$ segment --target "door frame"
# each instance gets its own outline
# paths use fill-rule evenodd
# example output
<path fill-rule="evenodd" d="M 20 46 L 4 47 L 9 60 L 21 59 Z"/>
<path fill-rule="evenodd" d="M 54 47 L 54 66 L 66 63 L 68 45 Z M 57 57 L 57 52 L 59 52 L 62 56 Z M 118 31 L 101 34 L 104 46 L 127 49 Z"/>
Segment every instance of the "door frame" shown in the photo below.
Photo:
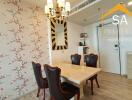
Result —
<path fill-rule="evenodd" d="M 100 58 L 100 47 L 99 40 L 100 42 L 99 37 L 99 28 L 104 26 L 107 25 L 112 24 L 112 22 L 108 22 L 110 23 L 100 24 L 97 26 L 96 25 L 96 29 L 97 33 L 96 31 L 97 35 L 96 33 L 97 37 L 97 46 L 99 57 L 99 66 L 101 69 L 100 65 L 101 67 Z M 120 69 L 119 67 L 120 71 L 120 75 L 122 75 L 122 71 L 121 67 L 122 69 L 121 60 L 121 54 L 120 41 L 120 34 L 119 25 L 117 23 L 116 28 L 117 26 L 118 35 L 117 39 L 118 37 L 118 41 L 119 55 L 119 60 L 118 58 L 119 62 L 119 65 Z"/>

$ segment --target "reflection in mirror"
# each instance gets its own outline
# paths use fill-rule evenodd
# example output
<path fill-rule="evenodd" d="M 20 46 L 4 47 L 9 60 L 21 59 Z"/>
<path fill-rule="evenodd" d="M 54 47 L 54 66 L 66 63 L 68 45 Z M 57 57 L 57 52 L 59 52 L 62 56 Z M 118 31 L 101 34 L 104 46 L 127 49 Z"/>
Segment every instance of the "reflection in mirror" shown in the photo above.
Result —
<path fill-rule="evenodd" d="M 67 49 L 68 48 L 67 35 L 67 25 L 66 21 L 63 20 L 59 21 L 61 20 L 51 19 L 51 30 L 52 44 L 52 49 L 55 50 L 60 50 Z"/>
<path fill-rule="evenodd" d="M 64 32 L 64 28 L 63 24 L 59 23 L 61 24 L 56 24 L 55 27 L 56 40 L 56 44 L 59 45 L 65 45 Z"/>

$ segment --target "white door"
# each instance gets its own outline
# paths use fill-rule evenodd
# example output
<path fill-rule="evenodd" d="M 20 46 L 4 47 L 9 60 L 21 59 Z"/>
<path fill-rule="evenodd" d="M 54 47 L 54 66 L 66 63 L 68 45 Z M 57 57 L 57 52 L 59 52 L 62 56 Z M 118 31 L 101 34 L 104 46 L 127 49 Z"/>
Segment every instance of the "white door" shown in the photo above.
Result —
<path fill-rule="evenodd" d="M 98 36 L 99 44 L 100 60 L 100 67 L 101 67 L 103 71 L 108 72 L 119 74 L 120 74 L 120 68 L 119 49 L 120 51 L 119 46 L 119 37 L 118 30 L 117 26 L 116 26 L 111 23 L 112 24 L 107 24 L 101 27 L 98 27 Z"/>

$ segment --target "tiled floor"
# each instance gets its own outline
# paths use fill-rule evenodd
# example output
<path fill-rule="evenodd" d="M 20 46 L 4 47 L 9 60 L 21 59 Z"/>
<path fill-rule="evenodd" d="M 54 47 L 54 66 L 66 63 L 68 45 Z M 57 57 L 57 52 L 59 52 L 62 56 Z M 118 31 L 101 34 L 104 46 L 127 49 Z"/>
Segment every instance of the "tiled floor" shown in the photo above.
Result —
<path fill-rule="evenodd" d="M 90 82 L 88 86 L 85 86 L 84 93 L 85 93 L 85 97 L 81 98 L 81 100 L 132 100 L 132 80 L 129 80 L 124 77 L 122 77 L 119 75 L 112 74 L 108 73 L 101 72 L 98 76 L 99 80 L 100 88 L 97 88 L 96 84 L 94 84 L 94 93 L 93 97 L 90 93 L 91 92 L 90 89 Z M 25 96 L 17 100 L 37 100 L 41 99 L 42 97 L 38 99 L 37 97 L 36 99 L 36 92 L 38 91 L 36 91 L 32 92 L 32 93 Z M 49 93 L 47 89 L 46 94 L 46 100 L 49 100 Z M 42 95 L 42 91 L 41 94 Z"/>

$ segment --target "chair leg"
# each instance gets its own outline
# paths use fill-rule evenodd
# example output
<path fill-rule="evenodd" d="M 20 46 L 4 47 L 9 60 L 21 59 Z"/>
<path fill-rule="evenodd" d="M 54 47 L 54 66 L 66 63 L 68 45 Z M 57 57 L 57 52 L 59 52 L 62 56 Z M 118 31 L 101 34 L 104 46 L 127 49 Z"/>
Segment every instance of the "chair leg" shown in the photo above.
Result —
<path fill-rule="evenodd" d="M 86 86 L 88 84 L 88 80 L 86 80 Z"/>
<path fill-rule="evenodd" d="M 89 80 L 91 81 L 91 94 L 93 95 L 94 94 L 93 91 L 93 80 Z"/>
<path fill-rule="evenodd" d="M 77 100 L 80 100 L 80 91 L 77 95 Z"/>
<path fill-rule="evenodd" d="M 100 87 L 96 76 L 95 80 L 98 87 L 99 89 Z"/>
<path fill-rule="evenodd" d="M 37 97 L 39 97 L 40 89 L 38 86 L 38 90 Z"/>
<path fill-rule="evenodd" d="M 44 88 L 44 93 L 43 100 L 45 100 L 45 90 Z"/>

